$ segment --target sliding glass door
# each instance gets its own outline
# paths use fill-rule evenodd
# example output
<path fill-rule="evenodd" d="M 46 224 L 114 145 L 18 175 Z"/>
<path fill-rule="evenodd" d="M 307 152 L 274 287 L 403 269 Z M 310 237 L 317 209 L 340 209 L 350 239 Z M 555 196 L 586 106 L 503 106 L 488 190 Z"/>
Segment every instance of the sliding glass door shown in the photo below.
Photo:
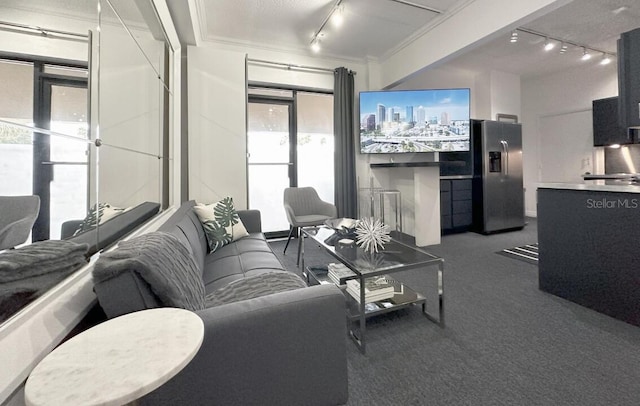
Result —
<path fill-rule="evenodd" d="M 296 184 L 295 153 L 295 137 L 293 137 L 292 103 L 287 101 L 272 101 L 256 98 L 252 98 L 248 106 L 249 125 L 248 132 L 248 170 L 249 192 L 249 208 L 261 210 L 263 232 L 270 233 L 277 232 L 288 229 L 288 223 L 284 212 L 282 200 L 284 189 Z"/>
<path fill-rule="evenodd" d="M 89 152 L 87 114 L 87 82 L 80 80 L 71 80 L 49 79 L 44 81 L 44 117 L 49 121 L 44 125 L 54 132 L 66 135 L 49 137 L 49 159 L 37 163 L 51 175 L 50 182 L 38 185 L 46 190 L 41 196 L 48 194 L 49 198 L 49 204 L 48 219 L 43 219 L 42 224 L 49 227 L 49 239 L 59 239 L 61 235 L 61 226 L 64 221 L 71 219 L 81 219 L 86 215 L 88 198 L 88 156 Z"/>
<path fill-rule="evenodd" d="M 40 61 L 0 60 L 0 85 L 9 96 L 0 100 L 0 177 L 0 195 L 38 195 L 40 199 L 40 213 L 33 227 L 32 240 L 37 241 L 60 238 L 61 223 L 67 219 L 84 219 L 87 210 L 88 178 L 88 116 L 87 69 L 82 67 L 72 67 L 50 64 Z M 34 127 L 49 130 L 53 133 L 31 131 Z"/>
<path fill-rule="evenodd" d="M 333 161 L 334 157 L 333 126 L 333 96 L 329 94 L 294 90 L 251 88 L 247 112 L 248 116 L 248 184 L 249 208 L 261 210 L 263 231 L 270 236 L 286 236 L 289 226 L 283 207 L 283 194 L 285 188 L 299 186 L 313 186 L 324 201 L 334 202 L 334 186 Z"/>

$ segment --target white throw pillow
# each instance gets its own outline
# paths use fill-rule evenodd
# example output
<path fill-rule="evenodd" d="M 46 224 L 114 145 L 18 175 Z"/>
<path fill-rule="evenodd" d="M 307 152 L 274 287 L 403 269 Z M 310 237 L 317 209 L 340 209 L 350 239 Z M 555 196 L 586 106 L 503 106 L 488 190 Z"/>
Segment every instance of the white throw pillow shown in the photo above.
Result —
<path fill-rule="evenodd" d="M 234 207 L 232 197 L 227 197 L 219 201 L 208 205 L 199 203 L 194 206 L 194 210 L 202 225 L 206 235 L 210 251 L 213 252 L 221 247 L 239 239 L 249 235 L 238 215 Z"/>

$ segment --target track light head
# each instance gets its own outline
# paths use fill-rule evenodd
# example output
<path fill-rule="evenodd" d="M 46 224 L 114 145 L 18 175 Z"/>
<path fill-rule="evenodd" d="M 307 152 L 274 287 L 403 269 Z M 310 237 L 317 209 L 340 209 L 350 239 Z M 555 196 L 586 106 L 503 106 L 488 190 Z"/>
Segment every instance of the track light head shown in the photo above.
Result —
<path fill-rule="evenodd" d="M 583 54 L 581 58 L 581 60 L 586 61 L 590 59 L 591 57 L 591 55 L 586 48 L 583 48 Z"/>
<path fill-rule="evenodd" d="M 601 65 L 607 65 L 611 63 L 611 59 L 608 55 L 604 54 L 603 55 L 602 60 L 600 62 Z"/>
<path fill-rule="evenodd" d="M 551 50 L 555 47 L 555 43 L 551 42 L 550 42 L 548 38 L 546 38 L 544 46 L 544 50 L 546 51 L 550 51 Z"/>
<path fill-rule="evenodd" d="M 561 54 L 565 54 L 567 52 L 568 48 L 568 46 L 563 42 L 561 45 L 561 47 L 559 53 Z"/>
<path fill-rule="evenodd" d="M 339 7 L 335 8 L 331 16 L 331 22 L 333 26 L 337 28 L 341 26 L 343 26 L 342 25 L 344 21 L 343 10 L 343 6 L 337 6 Z"/>
<path fill-rule="evenodd" d="M 311 49 L 314 53 L 318 53 L 320 50 L 321 49 L 320 45 L 320 41 L 317 37 L 316 39 L 312 41 L 311 45 Z"/>

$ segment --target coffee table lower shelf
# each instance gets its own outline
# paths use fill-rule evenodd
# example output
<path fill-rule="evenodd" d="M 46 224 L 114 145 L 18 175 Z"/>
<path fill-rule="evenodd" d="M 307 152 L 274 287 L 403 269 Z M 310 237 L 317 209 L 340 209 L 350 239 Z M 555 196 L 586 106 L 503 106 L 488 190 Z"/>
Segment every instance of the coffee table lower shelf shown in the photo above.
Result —
<path fill-rule="evenodd" d="M 406 285 L 398 282 L 401 287 L 402 295 L 409 298 L 399 303 L 392 303 L 392 298 L 371 302 L 365 304 L 365 319 L 376 316 L 396 311 L 416 305 L 422 305 L 422 312 L 426 314 L 426 298 Z M 326 269 L 312 267 L 308 267 L 304 270 L 308 285 L 329 284 L 334 284 L 327 275 Z M 347 318 L 352 324 L 360 321 L 360 303 L 346 291 L 346 284 L 337 286 L 343 291 L 347 300 L 347 307 L 346 312 Z M 351 329 L 350 333 L 351 337 L 359 343 L 358 330 Z"/>

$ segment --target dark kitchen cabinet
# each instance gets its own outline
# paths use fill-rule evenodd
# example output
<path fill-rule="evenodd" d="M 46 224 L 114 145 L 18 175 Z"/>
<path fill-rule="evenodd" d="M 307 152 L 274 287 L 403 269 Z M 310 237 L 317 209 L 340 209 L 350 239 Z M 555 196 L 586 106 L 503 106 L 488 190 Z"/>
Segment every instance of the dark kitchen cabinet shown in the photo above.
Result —
<path fill-rule="evenodd" d="M 441 179 L 440 184 L 441 208 L 441 229 L 442 233 L 459 232 L 468 230 L 472 224 L 472 183 L 471 179 Z"/>
<path fill-rule="evenodd" d="M 619 100 L 617 96 L 603 99 L 593 100 L 592 104 L 593 120 L 593 130 L 594 146 L 608 146 L 614 144 L 627 144 L 632 143 L 628 130 L 620 124 L 618 113 L 618 108 Z"/>
<path fill-rule="evenodd" d="M 634 127 L 640 129 L 640 28 L 623 33 L 618 41 L 618 70 L 619 102 L 619 119 L 622 126 L 626 128 Z"/>

